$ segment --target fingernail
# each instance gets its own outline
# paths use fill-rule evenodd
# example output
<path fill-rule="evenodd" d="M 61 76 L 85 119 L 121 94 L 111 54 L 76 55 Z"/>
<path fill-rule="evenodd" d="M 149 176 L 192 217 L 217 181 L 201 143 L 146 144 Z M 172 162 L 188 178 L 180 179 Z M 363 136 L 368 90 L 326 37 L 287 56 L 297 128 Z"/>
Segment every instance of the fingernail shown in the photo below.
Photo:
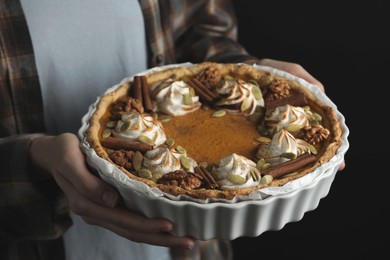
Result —
<path fill-rule="evenodd" d="M 110 207 L 114 207 L 116 204 L 118 197 L 116 194 L 110 191 L 105 191 L 102 196 L 102 199 L 105 204 L 106 205 Z"/>
<path fill-rule="evenodd" d="M 167 225 L 166 225 L 161 228 L 161 231 L 165 232 L 169 232 L 172 231 L 173 227 L 173 225 L 171 224 Z"/>
<path fill-rule="evenodd" d="M 195 243 L 196 242 L 192 241 L 188 243 L 185 248 L 189 250 L 191 250 L 195 247 Z"/>

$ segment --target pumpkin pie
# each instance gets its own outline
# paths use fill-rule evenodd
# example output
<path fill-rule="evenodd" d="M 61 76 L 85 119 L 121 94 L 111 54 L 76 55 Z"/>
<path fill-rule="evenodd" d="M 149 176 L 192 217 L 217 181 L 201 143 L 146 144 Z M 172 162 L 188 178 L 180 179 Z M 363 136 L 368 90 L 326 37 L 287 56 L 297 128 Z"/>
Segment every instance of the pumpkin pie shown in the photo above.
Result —
<path fill-rule="evenodd" d="M 166 194 L 174 196 L 184 195 L 198 199 L 218 198 L 231 199 L 238 195 L 248 195 L 255 191 L 268 187 L 279 186 L 306 175 L 332 158 L 341 144 L 342 129 L 334 108 L 324 104 L 307 88 L 300 83 L 250 65 L 205 62 L 188 66 L 177 66 L 136 75 L 101 97 L 90 119 L 86 135 L 86 140 L 98 155 L 119 169 L 131 179 L 159 189 Z"/>

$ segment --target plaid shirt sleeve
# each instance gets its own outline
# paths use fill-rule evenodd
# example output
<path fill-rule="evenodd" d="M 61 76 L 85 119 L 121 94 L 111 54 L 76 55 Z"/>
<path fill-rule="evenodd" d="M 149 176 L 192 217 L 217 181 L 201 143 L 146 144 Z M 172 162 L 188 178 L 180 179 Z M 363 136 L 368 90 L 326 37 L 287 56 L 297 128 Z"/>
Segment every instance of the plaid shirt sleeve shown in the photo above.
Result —
<path fill-rule="evenodd" d="M 220 62 L 240 62 L 253 63 L 258 62 L 258 59 L 248 54 L 244 47 L 237 42 L 237 26 L 236 19 L 232 4 L 229 0 L 217 0 L 213 1 L 205 0 L 185 0 L 181 1 L 169 0 L 141 0 L 140 2 L 143 10 L 147 35 L 149 41 L 151 57 L 149 66 L 155 66 L 172 63 L 183 62 L 189 62 L 198 63 L 206 60 Z"/>
<path fill-rule="evenodd" d="M 66 202 L 56 186 L 53 179 L 34 170 L 31 166 L 28 159 L 28 147 L 31 140 L 35 135 L 29 133 L 44 132 L 42 105 L 40 88 L 28 29 L 19 1 L 0 1 L 0 160 L 1 164 L 0 171 L 0 241 L 29 239 L 34 240 L 43 240 L 57 238 L 70 226 L 70 219 L 65 212 Z"/>

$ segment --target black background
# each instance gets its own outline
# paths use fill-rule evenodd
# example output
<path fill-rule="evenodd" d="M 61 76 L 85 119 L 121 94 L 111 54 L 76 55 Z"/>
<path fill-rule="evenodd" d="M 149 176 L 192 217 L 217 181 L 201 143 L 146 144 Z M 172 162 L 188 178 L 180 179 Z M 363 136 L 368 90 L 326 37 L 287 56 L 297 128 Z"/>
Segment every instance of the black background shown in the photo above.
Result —
<path fill-rule="evenodd" d="M 383 1 L 275 1 L 233 0 L 238 19 L 239 31 L 239 40 L 250 53 L 258 57 L 266 57 L 298 63 L 324 84 L 327 94 L 345 117 L 350 132 L 349 139 L 350 147 L 345 157 L 346 169 L 337 174 L 328 195 L 322 199 L 316 209 L 306 213 L 300 221 L 287 224 L 284 228 L 278 231 L 267 231 L 255 238 L 241 237 L 233 241 L 235 259 L 317 259 L 387 259 L 386 255 L 390 253 L 389 224 L 390 194 L 387 188 L 390 171 L 386 163 L 389 159 L 388 144 L 389 129 L 388 124 L 390 76 L 389 58 L 390 14 Z"/>

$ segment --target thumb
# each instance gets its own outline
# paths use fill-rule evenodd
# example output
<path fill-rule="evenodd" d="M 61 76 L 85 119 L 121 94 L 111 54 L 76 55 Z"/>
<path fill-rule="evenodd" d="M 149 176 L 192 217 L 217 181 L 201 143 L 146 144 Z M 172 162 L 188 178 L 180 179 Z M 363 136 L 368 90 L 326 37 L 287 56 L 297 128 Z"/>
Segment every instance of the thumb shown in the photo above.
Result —
<path fill-rule="evenodd" d="M 83 153 L 78 147 L 78 140 L 74 138 L 74 140 L 66 142 L 67 148 L 63 154 L 61 162 L 58 166 L 57 173 L 69 181 L 82 196 L 88 199 L 109 207 L 115 207 L 119 202 L 120 197 L 118 191 L 98 176 L 94 174 L 90 168 L 89 168 Z"/>

